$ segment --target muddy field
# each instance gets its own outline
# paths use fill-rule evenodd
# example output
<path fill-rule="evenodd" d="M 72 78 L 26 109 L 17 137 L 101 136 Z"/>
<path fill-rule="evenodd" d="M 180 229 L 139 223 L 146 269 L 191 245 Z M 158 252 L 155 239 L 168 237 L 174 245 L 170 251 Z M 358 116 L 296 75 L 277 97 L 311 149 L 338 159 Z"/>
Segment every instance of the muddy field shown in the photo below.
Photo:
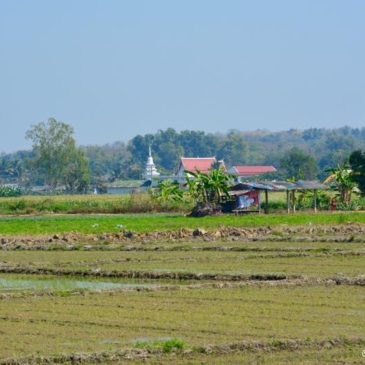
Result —
<path fill-rule="evenodd" d="M 94 233 L 71 232 L 50 234 L 8 234 L 0 236 L 0 364 L 63 363 L 157 364 L 257 364 L 345 364 L 362 363 L 365 346 L 365 225 L 360 223 L 335 225 L 288 225 L 203 229 L 182 229 L 159 232 L 133 232 L 129 231 Z"/>

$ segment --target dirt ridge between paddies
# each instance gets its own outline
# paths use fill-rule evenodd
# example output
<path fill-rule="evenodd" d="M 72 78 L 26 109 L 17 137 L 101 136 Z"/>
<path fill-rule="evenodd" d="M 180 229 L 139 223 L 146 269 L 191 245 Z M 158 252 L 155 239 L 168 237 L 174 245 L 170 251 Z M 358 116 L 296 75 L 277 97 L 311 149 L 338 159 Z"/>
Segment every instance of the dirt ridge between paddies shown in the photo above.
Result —
<path fill-rule="evenodd" d="M 301 275 L 269 274 L 253 274 L 249 275 L 239 274 L 223 274 L 203 273 L 181 272 L 165 271 L 161 272 L 157 271 L 138 271 L 134 270 L 112 271 L 104 271 L 99 269 L 95 270 L 64 270 L 48 268 L 37 268 L 21 266 L 11 266 L 0 262 L 0 273 L 9 274 L 48 275 L 59 275 L 68 276 L 114 278 L 145 279 L 159 280 L 163 279 L 170 280 L 195 280 L 199 281 L 244 282 L 250 281 L 263 282 L 268 282 L 298 280 L 307 281 L 309 279 Z M 342 285 L 356 285 L 365 286 L 365 275 L 353 277 L 338 276 L 321 279 L 316 278 L 318 283 L 322 283 Z"/>
<path fill-rule="evenodd" d="M 146 279 L 158 279 L 177 280 L 204 280 L 227 281 L 272 281 L 292 279 L 299 279 L 303 277 L 299 275 L 267 274 L 262 274 L 244 275 L 200 273 L 164 271 L 163 272 L 155 271 L 142 271 L 128 270 L 118 271 L 88 270 L 67 270 L 48 268 L 38 268 L 19 266 L 11 266 L 0 262 L 0 273 L 24 274 L 39 275 L 52 275 L 75 276 L 83 277 L 83 276 L 115 278 Z"/>
<path fill-rule="evenodd" d="M 90 243 L 90 250 L 93 245 L 104 243 L 149 243 L 165 241 L 170 241 L 179 242 L 196 240 L 199 241 L 228 241 L 232 240 L 255 241 L 265 240 L 276 241 L 288 240 L 299 241 L 326 241 L 331 240 L 335 242 L 363 242 L 365 233 L 365 224 L 359 223 L 349 223 L 338 225 L 301 225 L 297 226 L 279 225 L 274 227 L 266 226 L 242 228 L 236 227 L 223 227 L 212 229 L 206 229 L 200 228 L 194 229 L 182 228 L 175 230 L 168 230 L 149 232 L 136 232 L 125 230 L 117 232 L 91 233 L 69 232 L 62 233 L 30 235 L 18 234 L 2 234 L 0 237 L 0 249 L 42 249 L 42 246 L 60 246 L 60 248 L 73 249 L 73 245 L 80 243 Z"/>
<path fill-rule="evenodd" d="M 259 352 L 275 352 L 288 350 L 292 351 L 304 349 L 326 349 L 339 348 L 357 345 L 365 345 L 365 337 L 356 338 L 334 337 L 336 338 L 318 339 L 308 339 L 304 340 L 298 339 L 274 339 L 270 342 L 250 341 L 245 341 L 219 345 L 211 345 L 195 347 L 191 347 L 185 346 L 181 349 L 172 349 L 168 353 L 176 356 L 176 360 L 183 357 L 196 354 L 205 354 L 208 356 L 205 360 L 209 360 L 209 355 L 214 355 L 234 353 Z M 0 365 L 15 365 L 70 364 L 100 363 L 107 362 L 116 362 L 126 360 L 137 360 L 142 361 L 156 357 L 162 359 L 167 353 L 161 348 L 145 347 L 147 348 L 130 348 L 113 351 L 108 351 L 89 353 L 75 353 L 44 356 L 35 355 L 27 357 L 0 359 Z"/>

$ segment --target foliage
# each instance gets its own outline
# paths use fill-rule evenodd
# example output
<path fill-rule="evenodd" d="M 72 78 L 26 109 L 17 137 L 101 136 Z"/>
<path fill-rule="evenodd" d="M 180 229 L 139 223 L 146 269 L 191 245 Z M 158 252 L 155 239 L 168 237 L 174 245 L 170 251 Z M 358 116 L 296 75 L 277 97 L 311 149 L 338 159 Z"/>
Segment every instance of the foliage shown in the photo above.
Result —
<path fill-rule="evenodd" d="M 63 178 L 66 186 L 66 190 L 70 192 L 86 193 L 89 185 L 89 179 L 90 181 L 88 162 L 86 158 L 84 153 L 79 149 L 72 149 L 69 153 L 67 164 L 67 169 L 64 174 Z"/>
<path fill-rule="evenodd" d="M 11 182 L 20 181 L 24 175 L 24 160 L 20 159 L 19 154 L 12 154 L 8 155 L 2 154 L 0 157 L 0 179 L 4 181 Z"/>
<path fill-rule="evenodd" d="M 223 171 L 220 167 L 216 169 L 212 169 L 206 174 L 199 171 L 196 172 L 186 171 L 187 176 L 186 179 L 188 187 L 189 193 L 198 203 L 208 204 L 209 203 L 217 204 L 221 202 L 222 197 L 228 196 L 228 185 L 232 178 L 232 176 Z"/>
<path fill-rule="evenodd" d="M 14 197 L 22 195 L 22 189 L 18 187 L 4 186 L 0 186 L 0 197 Z"/>
<path fill-rule="evenodd" d="M 217 154 L 218 159 L 222 159 L 229 165 L 237 165 L 244 164 L 248 162 L 246 159 L 247 155 L 247 146 L 245 142 L 240 134 L 234 132 L 230 132 L 225 140 L 219 148 Z"/>
<path fill-rule="evenodd" d="M 88 159 L 91 178 L 91 184 L 96 185 L 108 182 L 112 182 L 119 179 L 125 179 L 132 176 L 132 167 L 130 163 L 131 156 L 124 143 L 122 142 L 116 142 L 116 143 L 99 146 L 95 145 L 82 147 L 82 149 Z"/>
<path fill-rule="evenodd" d="M 350 205 L 351 201 L 351 196 L 353 191 L 356 186 L 356 184 L 353 179 L 352 175 L 352 171 L 349 165 L 346 162 L 338 165 L 336 168 L 329 169 L 330 174 L 324 182 L 325 183 L 332 183 L 331 186 L 334 190 L 338 191 L 340 196 L 340 202 L 344 205 Z"/>
<path fill-rule="evenodd" d="M 354 149 L 365 149 L 365 128 L 360 129 L 344 127 L 337 129 L 324 129 L 312 128 L 301 131 L 293 129 L 279 132 L 271 132 L 260 130 L 252 132 L 232 131 L 226 134 L 217 134 L 186 130 L 178 132 L 171 128 L 153 134 L 139 135 L 133 138 L 126 144 L 121 141 L 100 146 L 83 146 L 82 150 L 89 161 L 90 182 L 93 186 L 104 185 L 119 179 L 140 179 L 143 171 L 148 153 L 148 147 L 151 143 L 155 163 L 160 172 L 167 175 L 175 174 L 180 157 L 215 156 L 219 159 L 224 159 L 227 165 L 244 164 L 257 165 L 255 164 L 274 165 L 279 171 L 269 178 L 286 179 L 293 176 L 293 172 L 287 170 L 285 164 L 281 167 L 280 161 L 286 158 L 293 148 L 299 149 L 306 155 L 312 155 L 319 169 L 319 178 L 324 180 L 327 176 L 326 169 L 343 163 Z M 19 183 L 31 185 L 38 185 L 43 184 L 45 179 L 44 170 L 32 168 L 28 161 L 37 158 L 34 151 L 19 151 L 12 153 L 0 155 L 0 183 Z M 301 177 L 312 178 L 317 174 L 317 168 L 311 162 L 309 170 L 297 168 L 293 170 L 297 179 Z"/>
<path fill-rule="evenodd" d="M 341 202 L 337 203 L 336 209 L 340 211 L 353 211 L 358 210 L 360 209 L 359 200 L 357 199 L 352 199 L 351 201 L 347 203 L 343 203 Z"/>
<path fill-rule="evenodd" d="M 137 224 L 140 218 L 145 225 L 143 213 L 156 212 L 164 212 L 189 213 L 196 203 L 196 200 L 189 198 L 188 194 L 184 194 L 184 199 L 181 201 L 157 199 L 146 193 L 136 193 L 127 195 L 71 195 L 33 196 L 9 197 L 5 199 L 0 199 L 0 214 L 32 214 L 48 212 L 67 213 L 127 213 L 138 213 L 143 215 L 136 220 Z M 285 194 L 278 193 L 270 194 L 269 203 L 270 210 L 286 210 L 286 201 Z M 338 203 L 338 210 L 344 208 L 347 210 L 352 207 L 358 209 L 365 210 L 365 197 L 355 198 L 350 206 L 344 207 Z M 318 209 L 328 209 L 324 197 L 322 200 L 322 193 L 318 191 Z M 308 192 L 305 202 L 299 208 L 312 207 L 311 193 Z M 294 217 L 282 216 L 282 222 L 289 221 Z M 226 219 L 228 223 L 230 218 L 221 217 L 223 223 Z M 171 223 L 167 217 L 168 222 L 166 229 Z M 328 199 L 327 192 L 323 194 Z M 245 218 L 247 223 L 251 224 L 247 218 Z M 152 222 L 156 218 L 151 218 Z M 232 224 L 235 224 L 233 219 Z"/>
<path fill-rule="evenodd" d="M 165 340 L 149 341 L 139 341 L 135 342 L 135 347 L 138 348 L 146 348 L 150 349 L 157 348 L 161 348 L 165 353 L 169 353 L 174 349 L 181 350 L 185 348 L 186 347 L 186 343 L 182 340 L 177 338 L 174 338 Z"/>
<path fill-rule="evenodd" d="M 171 128 L 164 131 L 159 131 L 155 134 L 138 135 L 128 143 L 128 150 L 131 155 L 130 165 L 138 168 L 141 173 L 145 163 L 149 144 L 151 144 L 156 165 L 165 173 L 173 173 L 177 167 L 180 156 L 192 157 L 203 156 L 215 156 L 219 159 L 224 159 L 227 165 L 242 164 L 271 164 L 279 168 L 280 162 L 294 148 L 298 149 L 306 155 L 314 156 L 316 162 L 307 161 L 308 166 L 302 170 L 297 178 L 311 179 L 317 176 L 318 166 L 322 175 L 324 170 L 344 161 L 356 145 L 365 147 L 364 137 L 365 129 L 353 129 L 345 127 L 336 130 L 318 129 L 314 128 L 301 131 L 293 129 L 288 131 L 274 133 L 260 130 L 252 132 L 231 131 L 226 134 L 214 134 L 197 131 L 183 131 L 178 133 Z M 285 167 L 276 173 L 276 178 L 284 178 L 291 177 L 287 172 Z M 167 164 L 166 158 L 167 151 L 170 158 Z"/>
<path fill-rule="evenodd" d="M 315 195 L 313 191 L 309 190 L 304 190 L 299 193 L 296 197 L 296 204 L 298 209 L 302 208 L 306 209 L 315 207 L 314 206 L 314 199 Z M 328 209 L 330 202 L 331 198 L 330 194 L 329 194 L 324 191 L 317 191 L 316 194 L 317 208 L 320 209 Z"/>
<path fill-rule="evenodd" d="M 355 150 L 357 151 L 352 152 L 349 159 L 352 171 L 352 179 L 357 185 L 363 195 L 365 194 L 365 153 L 360 150 Z"/>
<path fill-rule="evenodd" d="M 153 193 L 153 197 L 160 201 L 165 202 L 173 201 L 176 202 L 182 202 L 184 198 L 184 196 L 183 191 L 179 188 L 179 184 L 169 179 L 165 179 L 167 180 L 159 180 L 158 183 L 158 187 L 154 189 Z"/>
<path fill-rule="evenodd" d="M 73 130 L 71 126 L 65 123 L 56 121 L 54 118 L 50 118 L 47 123 L 41 122 L 31 127 L 26 134 L 26 138 L 31 140 L 33 144 L 33 150 L 34 156 L 30 162 L 32 168 L 38 171 L 44 179 L 44 182 L 54 189 L 61 185 L 66 185 L 68 189 L 73 192 L 81 192 L 85 191 L 89 181 L 87 161 L 84 154 L 77 148 L 73 135 Z"/>
<path fill-rule="evenodd" d="M 293 147 L 280 161 L 280 167 L 284 169 L 287 177 L 293 178 L 296 180 L 312 180 L 316 178 L 318 171 L 317 163 L 313 157 L 296 147 Z"/>

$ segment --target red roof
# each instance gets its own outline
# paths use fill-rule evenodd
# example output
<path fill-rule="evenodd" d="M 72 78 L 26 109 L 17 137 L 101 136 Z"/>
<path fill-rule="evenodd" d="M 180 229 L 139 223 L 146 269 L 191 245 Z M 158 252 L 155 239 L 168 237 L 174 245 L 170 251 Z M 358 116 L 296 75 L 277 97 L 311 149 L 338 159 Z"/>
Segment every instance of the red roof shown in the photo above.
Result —
<path fill-rule="evenodd" d="M 188 171 L 195 172 L 199 170 L 200 172 L 207 173 L 212 167 L 215 162 L 216 164 L 216 159 L 215 157 L 195 158 L 186 158 L 182 157 L 181 160 L 181 164 L 183 167 L 183 169 Z"/>
<path fill-rule="evenodd" d="M 233 166 L 233 169 L 234 173 L 240 176 L 245 176 L 261 174 L 273 172 L 277 171 L 275 167 L 271 166 Z"/>

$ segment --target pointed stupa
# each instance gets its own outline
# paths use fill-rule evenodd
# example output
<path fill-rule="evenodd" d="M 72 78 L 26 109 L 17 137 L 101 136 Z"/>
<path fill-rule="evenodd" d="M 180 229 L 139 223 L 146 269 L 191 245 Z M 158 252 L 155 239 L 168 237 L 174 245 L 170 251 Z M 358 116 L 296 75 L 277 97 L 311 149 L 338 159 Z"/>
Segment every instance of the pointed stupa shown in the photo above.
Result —
<path fill-rule="evenodd" d="M 152 180 L 152 178 L 160 175 L 160 173 L 158 172 L 154 163 L 151 151 L 151 146 L 149 146 L 149 154 L 146 165 L 145 170 L 143 177 L 148 180 Z"/>

